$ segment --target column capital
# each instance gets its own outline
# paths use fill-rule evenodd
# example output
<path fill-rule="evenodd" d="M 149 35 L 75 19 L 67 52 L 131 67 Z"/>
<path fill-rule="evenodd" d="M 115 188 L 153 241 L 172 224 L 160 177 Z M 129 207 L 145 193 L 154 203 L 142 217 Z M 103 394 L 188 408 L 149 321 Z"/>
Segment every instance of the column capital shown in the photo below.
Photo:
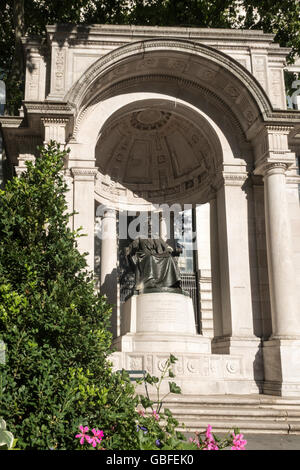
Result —
<path fill-rule="evenodd" d="M 272 161 L 268 159 L 264 162 L 259 164 L 254 170 L 254 175 L 259 175 L 264 177 L 273 174 L 285 174 L 286 172 L 294 162 L 291 162 L 290 159 L 286 160 L 285 160 Z"/>
<path fill-rule="evenodd" d="M 76 181 L 93 181 L 97 175 L 98 169 L 99 168 L 93 167 L 84 168 L 80 167 L 74 167 L 70 169 L 73 176 Z"/>

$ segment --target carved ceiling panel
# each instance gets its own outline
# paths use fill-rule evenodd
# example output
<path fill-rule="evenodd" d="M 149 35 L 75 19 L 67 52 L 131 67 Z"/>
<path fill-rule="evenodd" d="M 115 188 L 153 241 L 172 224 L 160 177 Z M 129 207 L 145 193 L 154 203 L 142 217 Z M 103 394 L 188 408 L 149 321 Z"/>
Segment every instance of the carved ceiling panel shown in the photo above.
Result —
<path fill-rule="evenodd" d="M 204 127 L 200 128 L 185 118 L 170 111 L 157 106 L 144 108 L 129 112 L 106 125 L 99 138 L 96 148 L 96 164 L 101 175 L 99 184 L 105 185 L 108 177 L 120 191 L 125 190 L 135 196 L 152 201 L 173 198 L 173 195 L 199 190 L 199 186 L 208 185 L 215 172 L 216 159 L 215 150 Z M 102 189 L 109 192 L 108 187 Z"/>

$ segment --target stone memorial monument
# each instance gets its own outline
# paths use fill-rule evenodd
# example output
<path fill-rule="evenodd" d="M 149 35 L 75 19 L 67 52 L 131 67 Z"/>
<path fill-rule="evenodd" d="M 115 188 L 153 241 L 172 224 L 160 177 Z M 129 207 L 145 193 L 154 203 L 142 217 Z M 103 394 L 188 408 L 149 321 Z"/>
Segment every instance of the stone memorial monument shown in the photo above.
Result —
<path fill-rule="evenodd" d="M 112 305 L 113 359 L 115 369 L 145 369 L 160 376 L 161 364 L 170 352 L 177 356 L 176 372 L 178 383 L 186 394 L 248 394 L 257 393 L 300 397 L 300 237 L 299 206 L 300 112 L 286 107 L 284 71 L 289 50 L 274 43 L 274 35 L 255 30 L 107 25 L 48 25 L 46 42 L 36 37 L 22 37 L 26 69 L 25 96 L 18 116 L 0 116 L 7 166 L 19 176 L 26 169 L 26 161 L 35 161 L 38 146 L 53 139 L 69 150 L 63 171 L 69 191 L 66 195 L 71 230 L 82 228 L 86 236 L 78 238 L 79 251 L 87 254 L 87 264 L 95 273 L 101 294 L 105 294 Z M 175 204 L 184 212 L 187 204 L 192 206 L 192 227 L 197 236 L 192 249 L 184 239 L 184 253 L 176 261 L 164 240 L 174 241 L 165 236 L 164 220 L 159 221 L 159 240 L 135 240 L 133 236 L 121 237 L 120 222 L 123 212 L 147 213 L 162 212 L 161 206 Z M 122 292 L 120 252 L 125 246 L 136 277 L 133 291 Z M 101 219 L 101 230 L 108 236 L 95 240 L 95 217 Z"/>

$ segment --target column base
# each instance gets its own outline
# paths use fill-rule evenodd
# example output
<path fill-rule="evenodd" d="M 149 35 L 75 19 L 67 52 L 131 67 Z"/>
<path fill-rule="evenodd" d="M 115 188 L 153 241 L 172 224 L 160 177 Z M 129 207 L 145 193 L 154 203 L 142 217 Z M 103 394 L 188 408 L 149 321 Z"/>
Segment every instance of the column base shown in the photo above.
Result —
<path fill-rule="evenodd" d="M 287 339 L 271 338 L 271 339 L 263 343 L 263 357 L 265 376 L 263 390 L 264 394 L 291 397 L 300 397 L 300 339 Z"/>
<path fill-rule="evenodd" d="M 214 338 L 212 342 L 212 352 L 215 354 L 223 354 L 238 355 L 242 357 L 246 375 L 255 381 L 260 391 L 262 391 L 262 387 L 264 376 L 262 350 L 261 339 L 253 335 L 254 336 L 244 336 L 246 337 L 238 336 L 222 337 Z"/>

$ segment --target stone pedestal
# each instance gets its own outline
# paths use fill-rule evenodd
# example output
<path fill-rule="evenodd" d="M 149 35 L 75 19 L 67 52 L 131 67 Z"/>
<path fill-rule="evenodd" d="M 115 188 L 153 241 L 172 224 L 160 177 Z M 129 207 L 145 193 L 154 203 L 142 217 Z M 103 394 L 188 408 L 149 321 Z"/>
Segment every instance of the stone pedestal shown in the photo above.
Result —
<path fill-rule="evenodd" d="M 211 354 L 211 342 L 209 338 L 196 334 L 193 306 L 191 298 L 180 293 L 162 292 L 152 292 L 133 296 L 124 303 L 121 315 L 121 335 L 113 341 L 113 347 L 118 350 L 110 356 L 115 371 L 123 368 L 127 370 L 144 370 L 160 378 L 164 365 L 170 354 L 174 355 L 178 360 L 173 368 L 175 379 L 164 379 L 161 388 L 161 393 L 169 393 L 168 380 L 175 381 L 181 388 L 183 394 L 193 395 L 220 394 L 224 393 L 245 394 L 258 393 L 259 387 L 253 373 L 253 360 L 245 354 L 232 353 L 228 354 Z M 139 386 L 138 393 L 143 393 L 143 386 Z"/>
<path fill-rule="evenodd" d="M 152 292 L 138 295 L 134 295 L 125 302 L 121 315 L 121 336 L 114 340 L 114 346 L 120 351 L 168 352 L 173 354 L 175 352 L 187 352 L 210 353 L 210 340 L 201 336 L 196 334 L 195 322 L 192 299 L 188 296 L 180 293 L 162 292 Z"/>

